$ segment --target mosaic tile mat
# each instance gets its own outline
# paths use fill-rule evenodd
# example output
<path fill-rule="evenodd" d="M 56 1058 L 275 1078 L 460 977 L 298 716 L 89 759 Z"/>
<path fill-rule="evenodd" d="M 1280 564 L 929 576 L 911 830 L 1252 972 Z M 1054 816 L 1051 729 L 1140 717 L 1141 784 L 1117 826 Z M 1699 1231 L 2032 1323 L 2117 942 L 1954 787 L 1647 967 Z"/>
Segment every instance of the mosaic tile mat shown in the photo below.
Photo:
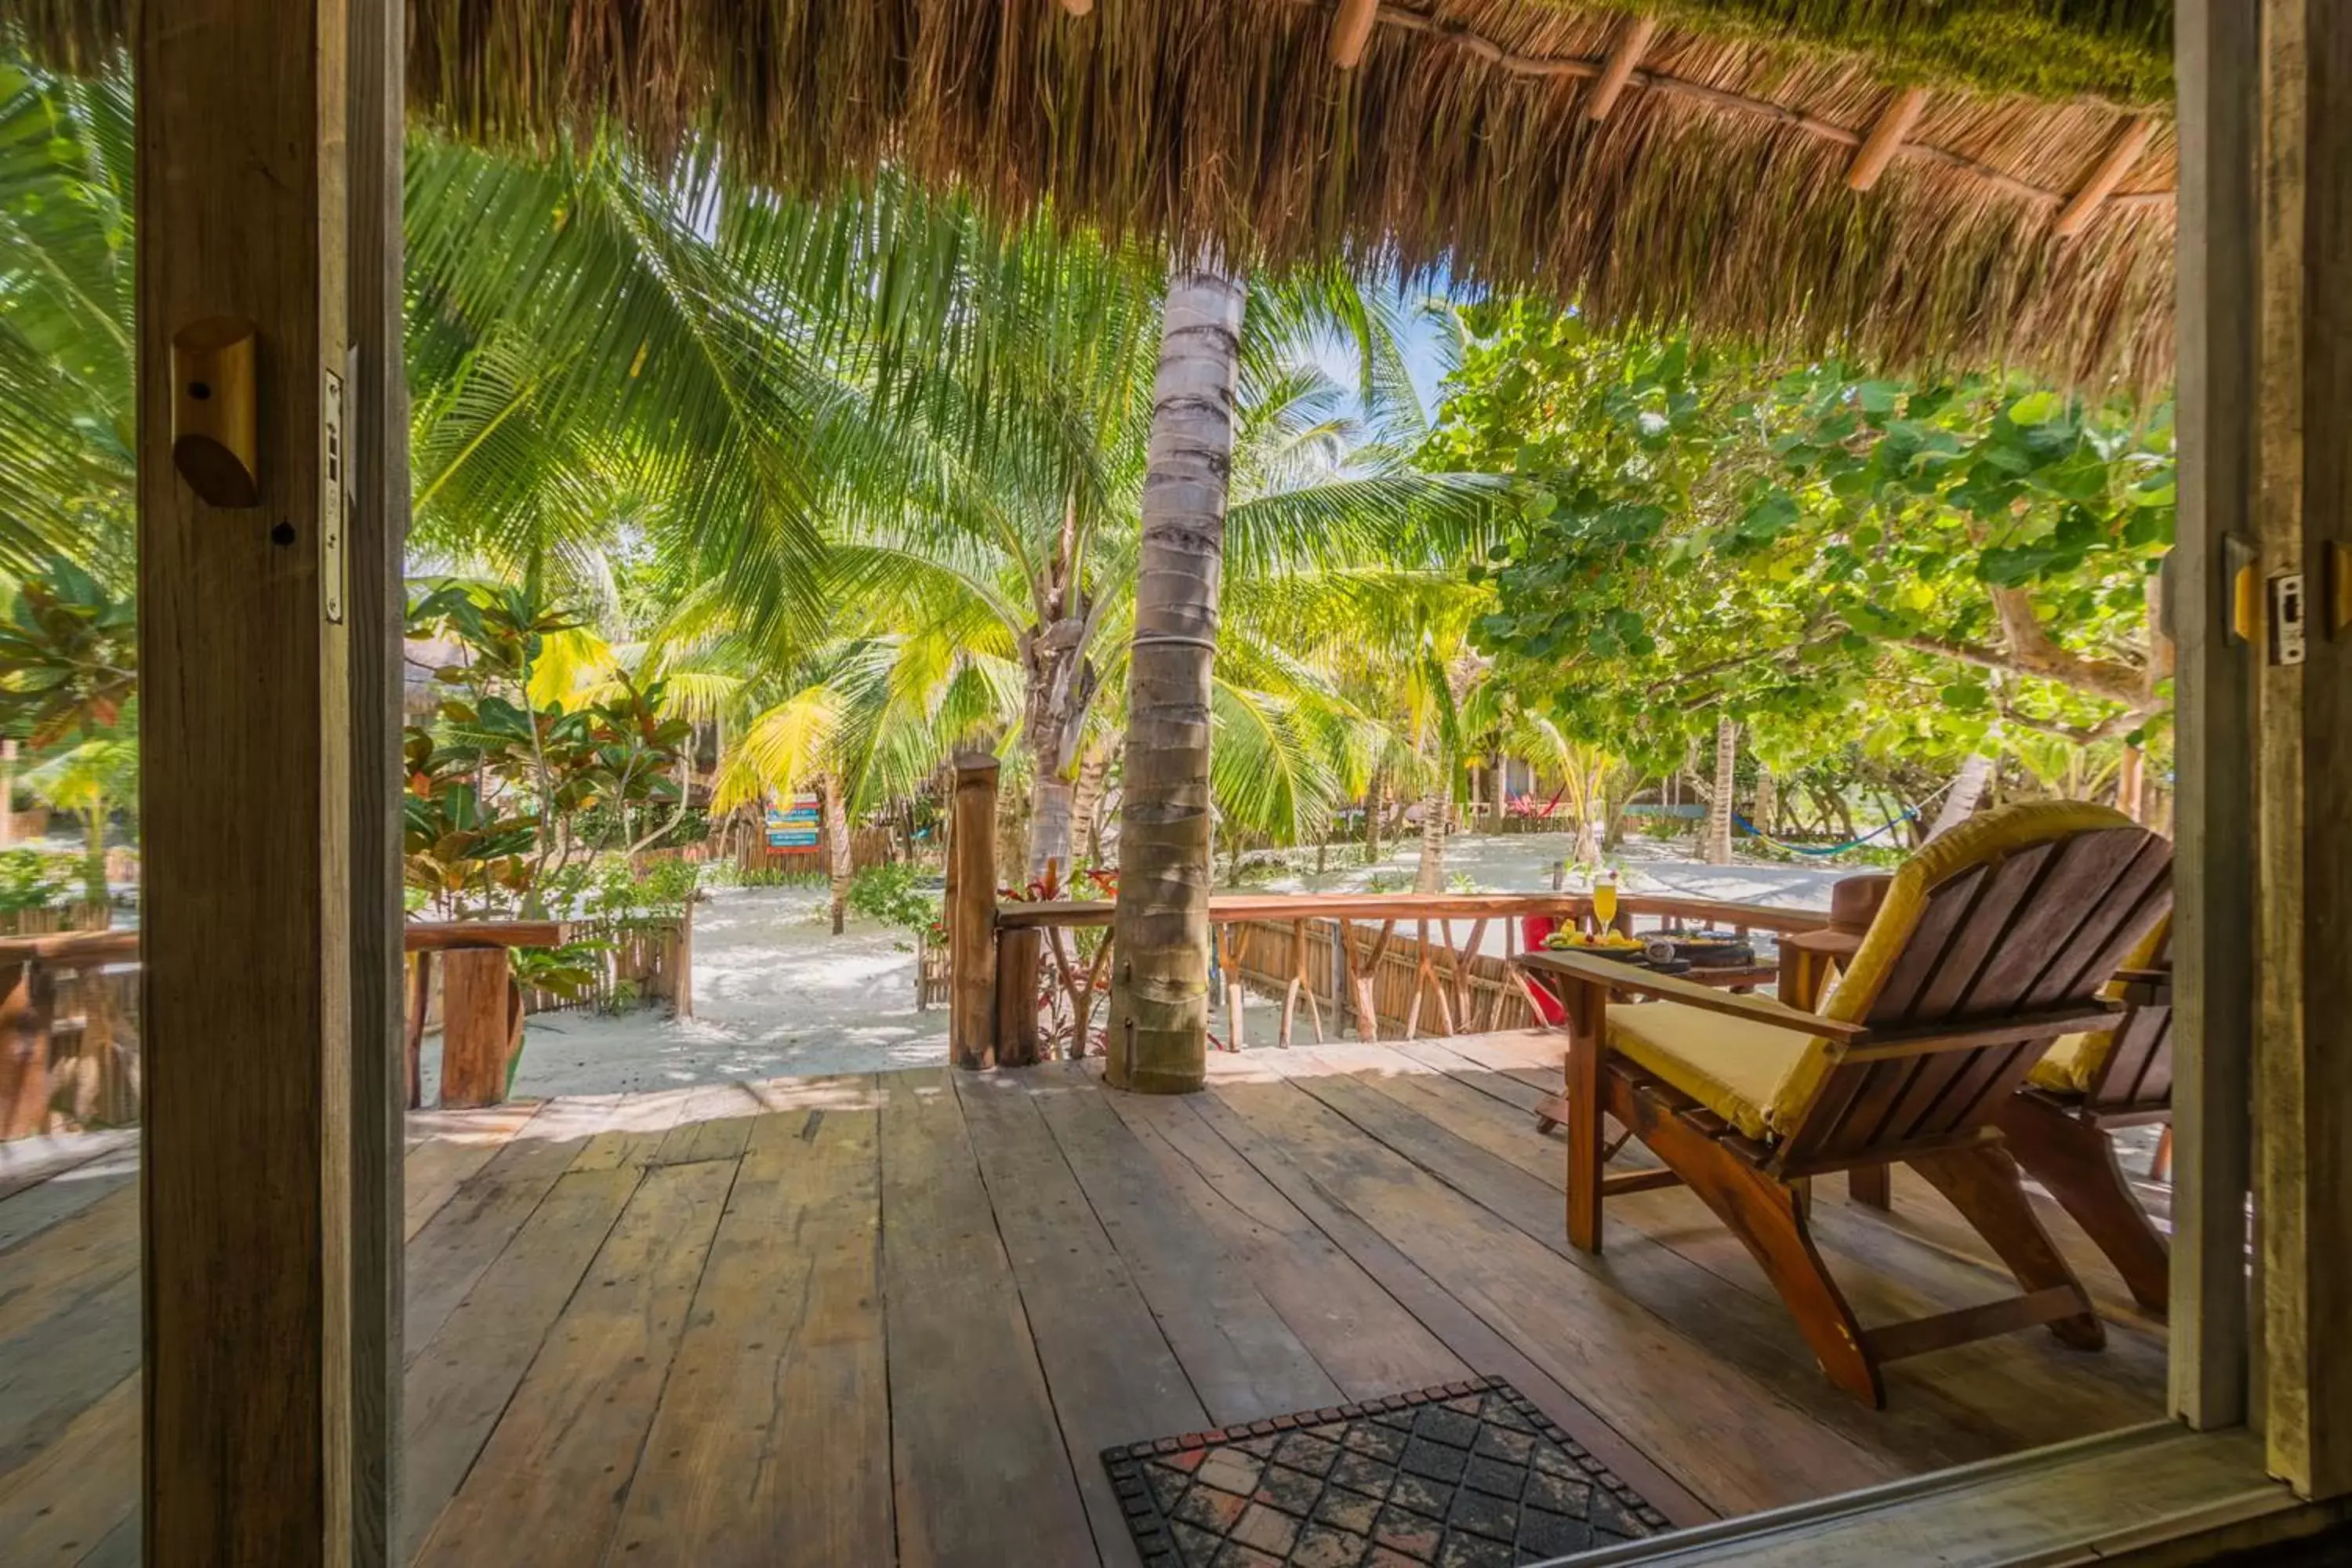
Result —
<path fill-rule="evenodd" d="M 1102 1458 L 1147 1568 L 1511 1568 L 1651 1535 L 1667 1527 L 1667 1520 L 1501 1378 L 1489 1377 L 1404 1394 L 1107 1449 Z"/>

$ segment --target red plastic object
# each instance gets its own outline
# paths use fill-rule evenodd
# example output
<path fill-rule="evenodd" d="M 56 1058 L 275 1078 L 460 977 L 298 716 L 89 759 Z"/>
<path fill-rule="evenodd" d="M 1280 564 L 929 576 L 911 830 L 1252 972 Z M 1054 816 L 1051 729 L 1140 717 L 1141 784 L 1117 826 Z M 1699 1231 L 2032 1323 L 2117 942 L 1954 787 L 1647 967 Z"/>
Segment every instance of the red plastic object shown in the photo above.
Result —
<path fill-rule="evenodd" d="M 1553 916 L 1529 915 L 1521 918 L 1522 952 L 1542 951 L 1546 939 L 1559 928 L 1559 921 Z M 1529 976 L 1528 980 L 1530 994 L 1542 1022 L 1548 1025 L 1557 1025 L 1565 1021 L 1565 1008 L 1555 994 L 1540 981 Z"/>

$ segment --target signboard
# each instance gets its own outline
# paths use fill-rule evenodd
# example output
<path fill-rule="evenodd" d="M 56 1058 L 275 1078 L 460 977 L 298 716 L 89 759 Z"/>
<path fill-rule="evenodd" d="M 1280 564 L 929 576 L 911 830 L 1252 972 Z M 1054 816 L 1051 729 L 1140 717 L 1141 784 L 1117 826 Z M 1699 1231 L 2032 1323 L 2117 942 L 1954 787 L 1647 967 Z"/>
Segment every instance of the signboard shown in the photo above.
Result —
<path fill-rule="evenodd" d="M 779 849 L 814 849 L 820 842 L 821 815 L 819 796 L 812 792 L 795 795 L 787 809 L 770 805 L 765 814 L 767 841 L 770 847 Z"/>

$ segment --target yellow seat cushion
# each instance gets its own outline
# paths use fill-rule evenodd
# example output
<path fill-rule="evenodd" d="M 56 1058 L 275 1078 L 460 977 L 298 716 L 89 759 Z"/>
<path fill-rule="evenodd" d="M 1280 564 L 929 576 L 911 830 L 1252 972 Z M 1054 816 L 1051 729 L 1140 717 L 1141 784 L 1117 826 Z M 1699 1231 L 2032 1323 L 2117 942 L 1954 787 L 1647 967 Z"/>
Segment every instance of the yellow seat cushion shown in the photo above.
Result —
<path fill-rule="evenodd" d="M 2105 1070 L 2116 1042 L 2113 1031 L 2061 1036 L 2029 1072 L 2028 1083 L 2052 1092 L 2068 1095 L 2087 1095 Z M 2122 968 L 2144 970 L 2158 966 L 2168 946 L 2170 918 L 2162 919 L 2126 959 Z M 2112 1000 L 2120 1000 L 2124 988 L 2120 982 L 2111 981 L 2102 988 L 2102 994 Z"/>
<path fill-rule="evenodd" d="M 2028 1080 L 2032 1085 L 2060 1094 L 2086 1094 L 2099 1068 L 2105 1064 L 2112 1041 L 2112 1033 L 2074 1034 L 2060 1037 L 2029 1072 Z"/>
<path fill-rule="evenodd" d="M 1679 1004 L 1663 1003 L 1612 1005 L 1607 1015 L 1609 1046 L 1612 1049 L 1716 1111 L 1748 1137 L 1762 1140 L 1787 1130 L 1804 1108 L 1804 1100 L 1790 1098 L 1800 1065 L 1815 1044 L 1809 1036 Z"/>

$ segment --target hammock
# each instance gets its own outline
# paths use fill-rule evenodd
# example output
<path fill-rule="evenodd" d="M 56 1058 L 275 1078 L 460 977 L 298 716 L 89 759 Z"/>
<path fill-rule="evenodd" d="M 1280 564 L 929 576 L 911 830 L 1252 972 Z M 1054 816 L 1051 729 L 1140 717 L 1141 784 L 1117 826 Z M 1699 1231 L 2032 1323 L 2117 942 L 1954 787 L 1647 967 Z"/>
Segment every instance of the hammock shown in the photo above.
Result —
<path fill-rule="evenodd" d="M 1736 825 L 1750 836 L 1794 854 L 1814 857 L 1833 856 L 1867 844 L 1907 822 L 1916 819 L 1917 813 L 1913 810 L 1906 810 L 1902 815 L 1870 833 L 1832 847 L 1808 847 L 1787 843 L 1763 832 L 1743 816 L 1736 813 L 1732 816 Z"/>

